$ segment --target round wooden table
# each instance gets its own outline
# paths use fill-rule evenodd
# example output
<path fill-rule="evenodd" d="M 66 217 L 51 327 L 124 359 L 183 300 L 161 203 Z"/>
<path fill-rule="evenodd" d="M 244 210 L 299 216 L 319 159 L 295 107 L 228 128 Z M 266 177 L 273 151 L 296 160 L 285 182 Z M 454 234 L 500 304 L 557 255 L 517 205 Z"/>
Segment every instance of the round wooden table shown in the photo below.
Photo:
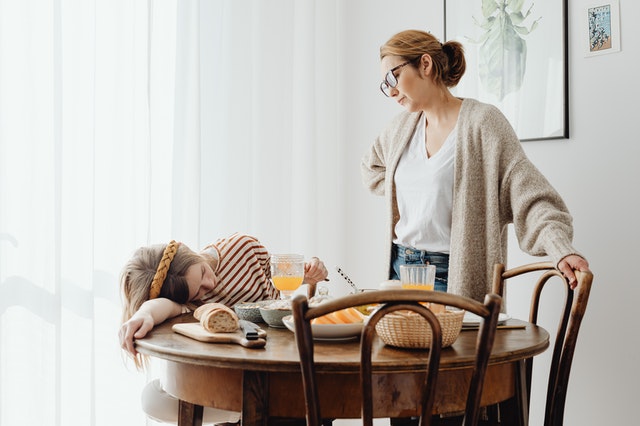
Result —
<path fill-rule="evenodd" d="M 266 347 L 259 349 L 250 349 L 235 344 L 203 343 L 176 333 L 170 328 L 177 322 L 193 322 L 193 316 L 187 314 L 159 325 L 145 338 L 135 341 L 138 352 L 166 360 L 166 371 L 162 381 L 165 390 L 181 400 L 181 410 L 195 409 L 195 417 L 189 413 L 180 415 L 180 426 L 199 424 L 198 411 L 202 405 L 241 412 L 243 426 L 266 425 L 270 417 L 305 418 L 305 409 L 298 354 L 293 333 L 286 329 L 271 328 L 264 324 L 260 324 L 268 333 Z M 549 333 L 542 328 L 520 320 L 509 320 L 504 328 L 498 330 L 486 376 L 481 405 L 486 406 L 512 398 L 516 393 L 516 386 L 521 386 L 524 360 L 542 352 L 549 346 Z M 318 374 L 322 413 L 325 418 L 360 418 L 359 359 L 359 340 L 334 342 L 317 341 L 315 359 Z M 393 348 L 378 341 L 374 359 L 375 382 L 379 386 L 374 395 L 375 417 L 406 417 L 418 415 L 416 402 L 411 396 L 422 381 L 425 364 L 424 351 Z M 463 331 L 451 347 L 443 349 L 434 413 L 448 413 L 464 410 L 474 357 L 476 330 Z"/>

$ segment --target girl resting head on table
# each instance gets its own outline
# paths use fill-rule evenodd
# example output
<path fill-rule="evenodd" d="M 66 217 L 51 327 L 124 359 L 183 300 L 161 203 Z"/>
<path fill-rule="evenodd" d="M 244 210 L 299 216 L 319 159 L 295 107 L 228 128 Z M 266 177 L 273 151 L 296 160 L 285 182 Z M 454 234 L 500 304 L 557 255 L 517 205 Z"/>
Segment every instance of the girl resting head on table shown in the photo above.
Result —
<path fill-rule="evenodd" d="M 123 322 L 119 332 L 120 346 L 133 357 L 137 369 L 143 369 L 147 360 L 135 350 L 134 340 L 145 336 L 153 327 L 169 318 L 192 311 L 199 305 L 212 302 L 222 303 L 230 307 L 239 302 L 249 302 L 278 298 L 278 292 L 270 282 L 270 256 L 266 248 L 255 238 L 237 233 L 226 238 L 222 238 L 197 253 L 180 243 L 174 242 L 139 248 L 123 269 L 120 280 L 123 303 Z M 144 388 L 141 399 L 143 411 L 151 418 L 157 421 L 176 424 L 178 419 L 178 400 L 165 392 L 162 388 L 160 381 L 156 379 L 148 383 Z M 304 282 L 313 286 L 327 277 L 328 273 L 324 263 L 315 257 L 305 264 Z M 239 422 L 240 413 L 205 407 L 203 415 L 205 423 Z"/>
<path fill-rule="evenodd" d="M 123 323 L 119 332 L 120 346 L 133 356 L 137 367 L 141 369 L 143 362 L 134 347 L 134 339 L 143 337 L 156 325 L 170 318 L 192 311 L 198 306 L 205 303 L 218 302 L 230 307 L 240 302 L 249 302 L 278 298 L 278 290 L 270 283 L 270 256 L 268 251 L 256 238 L 237 233 L 226 238 L 222 238 L 197 253 L 180 243 L 163 244 L 139 248 L 123 269 L 120 280 L 123 303 Z M 315 257 L 305 264 L 304 283 L 314 285 L 328 277 L 328 273 L 324 263 Z"/>

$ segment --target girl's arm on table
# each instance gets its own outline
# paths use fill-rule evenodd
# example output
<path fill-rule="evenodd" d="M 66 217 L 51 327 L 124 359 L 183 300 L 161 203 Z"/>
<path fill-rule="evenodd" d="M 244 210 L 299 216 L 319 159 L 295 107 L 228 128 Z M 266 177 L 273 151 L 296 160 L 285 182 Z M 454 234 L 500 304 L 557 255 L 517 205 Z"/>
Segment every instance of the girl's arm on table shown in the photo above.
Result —
<path fill-rule="evenodd" d="M 156 325 L 161 323 L 167 319 L 180 315 L 183 310 L 183 306 L 166 298 L 159 298 L 145 301 L 138 310 L 129 320 L 122 324 L 119 332 L 120 346 L 135 357 L 137 353 L 134 346 L 134 340 L 142 338 Z"/>

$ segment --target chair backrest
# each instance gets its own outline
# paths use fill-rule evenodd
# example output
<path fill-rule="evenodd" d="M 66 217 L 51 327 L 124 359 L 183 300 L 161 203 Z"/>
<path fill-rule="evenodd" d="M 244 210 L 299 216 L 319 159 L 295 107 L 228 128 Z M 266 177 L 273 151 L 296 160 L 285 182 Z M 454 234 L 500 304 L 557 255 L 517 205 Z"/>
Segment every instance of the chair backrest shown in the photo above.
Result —
<path fill-rule="evenodd" d="M 484 304 L 471 299 L 442 292 L 415 290 L 387 290 L 360 293 L 337 298 L 310 308 L 307 298 L 303 295 L 296 296 L 292 303 L 292 308 L 295 327 L 295 336 L 299 353 L 307 413 L 307 426 L 320 426 L 322 422 L 321 409 L 319 402 L 314 359 L 314 342 L 312 334 L 311 320 L 327 314 L 347 308 L 373 304 L 379 304 L 378 308 L 366 320 L 360 337 L 362 412 L 363 425 L 369 426 L 373 425 L 372 376 L 377 367 L 372 362 L 372 346 L 376 336 L 375 325 L 387 314 L 401 310 L 408 310 L 418 313 L 430 324 L 432 333 L 431 346 L 429 350 L 415 353 L 424 355 L 427 360 L 425 371 L 425 380 L 422 387 L 422 395 L 416 395 L 416 401 L 421 401 L 421 426 L 430 425 L 436 389 L 442 342 L 442 334 L 439 321 L 434 313 L 421 302 L 433 303 L 466 310 L 482 317 L 477 339 L 475 364 L 467 398 L 464 425 L 476 425 L 478 420 L 480 400 L 490 353 L 493 346 L 501 303 L 501 298 L 496 295 L 487 295 Z"/>
<path fill-rule="evenodd" d="M 552 282 L 564 283 L 565 293 L 565 299 L 561 312 L 554 344 L 548 379 L 544 426 L 558 426 L 563 424 L 564 410 L 570 371 L 581 322 L 585 313 L 590 292 L 593 276 L 591 272 L 576 271 L 578 283 L 575 289 L 571 289 L 567 281 L 551 262 L 537 262 L 508 269 L 502 264 L 496 264 L 494 269 L 493 292 L 505 298 L 505 285 L 508 279 L 531 273 L 536 273 L 537 280 L 533 291 L 529 313 L 529 322 L 537 325 L 542 291 L 547 283 Z M 533 358 L 526 360 L 526 369 L 527 413 L 529 409 L 533 364 Z M 559 277 L 559 279 L 550 280 L 554 277 Z"/>

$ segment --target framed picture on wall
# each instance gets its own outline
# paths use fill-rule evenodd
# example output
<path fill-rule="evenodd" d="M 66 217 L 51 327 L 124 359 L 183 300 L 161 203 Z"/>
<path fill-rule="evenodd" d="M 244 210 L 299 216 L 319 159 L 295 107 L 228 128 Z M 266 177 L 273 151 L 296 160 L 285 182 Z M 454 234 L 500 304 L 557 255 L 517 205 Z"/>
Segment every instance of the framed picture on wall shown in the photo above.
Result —
<path fill-rule="evenodd" d="M 618 0 L 603 0 L 598 3 L 594 3 L 584 8 L 581 14 L 582 21 L 584 28 L 582 32 L 583 39 L 582 43 L 585 49 L 585 56 L 593 56 L 616 52 L 620 51 L 619 4 Z"/>
<path fill-rule="evenodd" d="M 445 40 L 457 40 L 464 46 L 467 65 L 466 72 L 457 87 L 452 90 L 456 96 L 474 98 L 497 106 L 511 123 L 521 141 L 569 138 L 568 107 L 568 75 L 567 0 L 458 0 L 444 0 L 445 20 Z"/>

